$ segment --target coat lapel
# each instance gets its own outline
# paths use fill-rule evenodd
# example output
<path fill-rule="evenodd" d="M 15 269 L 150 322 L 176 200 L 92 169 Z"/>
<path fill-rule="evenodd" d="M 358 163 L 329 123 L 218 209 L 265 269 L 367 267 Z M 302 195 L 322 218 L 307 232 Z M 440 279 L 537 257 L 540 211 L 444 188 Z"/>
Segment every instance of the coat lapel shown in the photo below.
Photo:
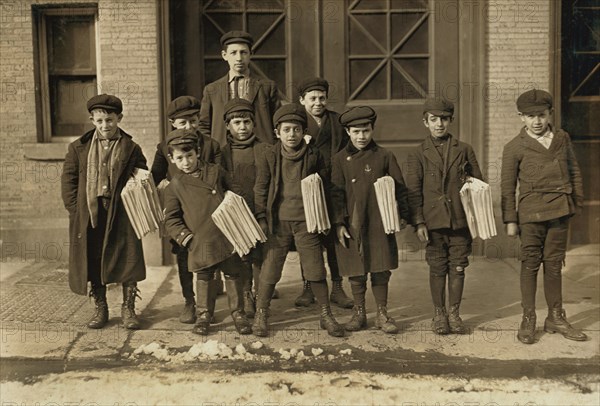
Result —
<path fill-rule="evenodd" d="M 423 145 L 423 155 L 429 160 L 435 164 L 440 172 L 444 171 L 443 170 L 443 161 L 441 156 L 436 150 L 435 146 L 434 146 L 430 135 L 428 135 Z"/>
<path fill-rule="evenodd" d="M 229 98 L 229 97 L 229 74 L 226 74 L 225 76 L 220 79 L 219 78 L 219 82 L 218 86 L 221 99 L 221 100 L 224 106 L 227 102 Z"/>
<path fill-rule="evenodd" d="M 214 190 L 214 186 L 215 182 L 207 164 L 203 163 L 201 176 L 197 177 L 186 175 L 181 176 L 180 180 L 183 184 L 195 187 L 198 187 L 210 190 Z"/>
<path fill-rule="evenodd" d="M 248 81 L 248 101 L 253 102 L 258 92 L 258 90 L 261 84 L 260 83 L 256 78 L 250 77 Z"/>
<path fill-rule="evenodd" d="M 547 154 L 550 153 L 550 150 L 545 148 L 542 144 L 529 135 L 523 127 L 520 134 L 522 145 L 527 148 L 537 151 L 539 153 Z"/>
<path fill-rule="evenodd" d="M 448 155 L 448 161 L 446 165 L 446 171 L 447 173 L 460 154 L 459 143 L 457 139 L 450 135 L 450 137 L 448 147 L 449 148 Z"/>

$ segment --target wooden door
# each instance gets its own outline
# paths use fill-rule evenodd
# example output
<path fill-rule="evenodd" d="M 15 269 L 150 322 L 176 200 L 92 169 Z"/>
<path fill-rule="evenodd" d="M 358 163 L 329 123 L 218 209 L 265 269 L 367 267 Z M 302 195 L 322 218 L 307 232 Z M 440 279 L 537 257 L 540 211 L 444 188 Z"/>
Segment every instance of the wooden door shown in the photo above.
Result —
<path fill-rule="evenodd" d="M 600 123 L 598 119 L 600 115 L 600 43 L 597 36 L 600 31 L 600 7 L 597 1 L 587 0 L 572 1 L 562 0 L 560 14 L 560 54 L 557 79 L 557 123 L 570 134 L 578 161 L 582 171 L 585 198 L 582 216 L 575 216 L 572 221 L 570 243 L 575 244 L 600 243 Z"/>

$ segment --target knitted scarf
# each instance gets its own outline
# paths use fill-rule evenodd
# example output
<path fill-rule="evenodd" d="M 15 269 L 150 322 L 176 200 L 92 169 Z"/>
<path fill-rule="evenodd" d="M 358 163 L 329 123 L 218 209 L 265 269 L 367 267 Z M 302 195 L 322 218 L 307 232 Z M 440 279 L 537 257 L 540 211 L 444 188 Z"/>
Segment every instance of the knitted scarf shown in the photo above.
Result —
<path fill-rule="evenodd" d="M 256 135 L 252 134 L 248 139 L 244 140 L 239 140 L 234 137 L 229 133 L 228 132 L 227 137 L 232 149 L 244 149 L 248 147 L 252 146 L 256 139 Z"/>
<path fill-rule="evenodd" d="M 295 150 L 294 152 L 290 152 L 286 151 L 285 147 L 281 143 L 281 151 L 282 157 L 293 161 L 297 161 L 303 158 L 308 148 L 308 144 L 307 144 L 303 141 L 299 144 L 299 149 Z"/>

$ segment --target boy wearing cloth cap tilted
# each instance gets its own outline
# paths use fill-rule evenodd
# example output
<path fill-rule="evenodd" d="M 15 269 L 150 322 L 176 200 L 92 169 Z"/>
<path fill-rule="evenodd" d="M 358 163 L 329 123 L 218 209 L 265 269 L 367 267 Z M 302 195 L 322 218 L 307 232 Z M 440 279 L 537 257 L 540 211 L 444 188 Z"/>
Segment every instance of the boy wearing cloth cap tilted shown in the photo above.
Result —
<path fill-rule="evenodd" d="M 303 81 L 298 88 L 300 104 L 304 106 L 307 113 L 307 130 L 306 141 L 320 152 L 324 159 L 327 166 L 327 172 L 331 174 L 331 158 L 348 144 L 348 136 L 339 122 L 339 114 L 327 109 L 329 84 L 325 79 L 314 77 Z M 352 308 L 354 303 L 345 293 L 342 286 L 342 278 L 340 274 L 334 246 L 335 238 L 334 233 L 329 233 L 322 239 L 327 253 L 327 259 L 331 275 L 332 289 L 330 297 L 330 301 L 343 308 Z M 314 296 L 310 287 L 310 282 L 304 279 L 303 292 L 295 301 L 295 306 L 308 306 L 314 302 Z"/>
<path fill-rule="evenodd" d="M 141 241 L 137 237 L 132 227 L 121 198 L 121 193 L 127 181 L 133 174 L 136 168 L 147 169 L 146 160 L 139 145 L 134 142 L 131 136 L 119 128 L 123 108 L 121 100 L 112 95 L 102 94 L 91 98 L 87 103 L 90 119 L 95 128 L 70 144 L 65 159 L 61 181 L 62 197 L 65 207 L 69 211 L 70 232 L 69 285 L 74 293 L 87 295 L 87 281 L 91 282 L 90 296 L 94 298 L 96 310 L 87 327 L 97 329 L 105 326 L 109 318 L 105 287 L 109 283 L 121 283 L 123 288 L 122 323 L 126 329 L 139 329 L 140 324 L 135 312 L 135 300 L 138 293 L 137 282 L 145 280 L 146 272 Z"/>
<path fill-rule="evenodd" d="M 326 165 L 322 156 L 317 150 L 304 142 L 306 123 L 306 113 L 304 108 L 296 104 L 287 104 L 278 109 L 273 118 L 278 142 L 265 150 L 256 163 L 257 175 L 254 189 L 256 218 L 268 238 L 263 247 L 264 257 L 259 283 L 256 311 L 253 327 L 254 335 L 261 336 L 268 336 L 268 313 L 270 302 L 276 283 L 280 280 L 285 260 L 292 243 L 295 243 L 306 279 L 310 281 L 312 290 L 320 307 L 320 327 L 327 330 L 329 335 L 340 337 L 344 335 L 344 328 L 337 323 L 331 312 L 321 243 L 318 233 L 308 233 L 301 189 L 301 180 L 309 175 L 318 173 L 322 180 L 326 197 L 329 193 L 329 176 L 326 172 Z"/>
<path fill-rule="evenodd" d="M 236 330 L 241 334 L 251 334 L 251 326 L 243 310 L 242 287 L 239 272 L 243 265 L 239 256 L 233 252 L 233 247 L 211 219 L 211 215 L 223 200 L 225 191 L 231 189 L 231 182 L 227 173 L 220 165 L 209 163 L 198 159 L 198 139 L 196 131 L 181 129 L 170 132 L 167 139 L 168 150 L 170 159 L 181 172 L 175 175 L 165 190 L 165 226 L 168 234 L 180 245 L 188 250 L 188 271 L 196 274 L 196 303 L 198 316 L 192 332 L 207 336 L 211 317 L 210 310 L 210 283 L 214 278 L 215 270 L 220 269 L 224 273 L 229 306 Z"/>
<path fill-rule="evenodd" d="M 259 156 L 263 154 L 268 144 L 261 143 L 254 131 L 254 109 L 252 103 L 244 99 L 238 98 L 226 102 L 224 110 L 224 119 L 227 129 L 227 143 L 222 150 L 222 164 L 232 177 L 232 191 L 243 197 L 250 209 L 254 212 L 254 186 L 256 178 L 256 163 Z M 246 256 L 242 259 L 245 266 L 241 271 L 241 277 L 243 282 L 244 300 L 244 309 L 248 317 L 254 317 L 255 309 L 255 300 L 252 292 L 253 278 L 255 284 L 258 285 L 262 260 L 262 246 L 258 245 Z"/>
<path fill-rule="evenodd" d="M 394 234 L 386 234 L 384 228 L 376 196 L 374 183 L 381 177 L 389 176 L 395 181 L 395 195 L 401 220 L 401 227 L 405 226 L 409 215 L 406 191 L 401 170 L 392 152 L 376 144 L 372 137 L 377 116 L 375 111 L 367 106 L 357 106 L 346 111 L 338 118 L 351 139 L 347 146 L 334 156 L 332 162 L 332 201 L 337 240 L 335 246 L 341 274 L 349 277 L 352 294 L 354 298 L 353 316 L 344 328 L 349 331 L 366 330 L 367 324 L 365 301 L 368 277 L 370 273 L 372 291 L 377 305 L 376 327 L 390 334 L 396 333 L 398 329 L 393 319 L 387 313 L 388 287 L 392 269 L 398 268 L 398 249 Z"/>
<path fill-rule="evenodd" d="M 523 316 L 517 337 L 523 343 L 532 345 L 535 341 L 535 327 L 536 323 L 535 302 L 537 276 L 540 266 L 544 265 L 544 291 L 548 309 L 548 314 L 543 329 L 550 333 L 560 332 L 567 339 L 584 341 L 588 338 L 581 330 L 573 328 L 568 322 L 563 309 L 561 271 L 566 252 L 569 218 L 583 207 L 583 191 L 581 174 L 574 154 L 569 135 L 563 130 L 554 128 L 549 124 L 553 110 L 552 95 L 542 90 L 533 89 L 520 95 L 516 102 L 520 117 L 524 125 L 519 134 L 504 146 L 501 171 L 502 213 L 509 237 L 519 235 L 521 244 L 520 257 L 521 262 L 520 285 Z M 518 185 L 518 208 L 516 197 Z"/>
<path fill-rule="evenodd" d="M 254 40 L 249 33 L 242 31 L 231 31 L 226 33 L 221 37 L 222 57 L 229 65 L 229 72 L 223 77 L 207 85 L 204 89 L 200 113 L 200 130 L 202 134 L 214 139 L 223 147 L 227 141 L 226 134 L 226 126 L 223 120 L 224 106 L 228 100 L 236 98 L 243 98 L 251 102 L 255 111 L 255 132 L 259 140 L 264 143 L 273 144 L 275 140 L 272 129 L 272 116 L 280 105 L 280 100 L 276 84 L 271 80 L 252 76 L 249 67 Z"/>
<path fill-rule="evenodd" d="M 406 177 L 412 221 L 421 242 L 427 242 L 426 259 L 429 266 L 429 276 L 430 288 L 434 309 L 434 317 L 432 321 L 432 331 L 437 334 L 464 334 L 468 331 L 458 313 L 463 293 L 465 270 L 469 263 L 468 258 L 472 250 L 472 240 L 459 193 L 468 176 L 483 179 L 473 148 L 468 144 L 460 141 L 448 132 L 454 113 L 454 104 L 443 99 L 430 98 L 425 101 L 423 111 L 423 122 L 429 133 L 425 140 L 408 155 L 408 171 Z M 449 313 L 446 309 L 446 285 L 448 285 Z"/>
<path fill-rule="evenodd" d="M 200 160 L 210 163 L 221 163 L 221 152 L 219 144 L 208 137 L 201 135 L 198 131 L 200 101 L 192 96 L 180 96 L 169 103 L 167 110 L 168 121 L 174 129 L 184 129 L 196 131 L 198 138 L 198 151 Z M 179 318 L 181 323 L 191 324 L 196 321 L 196 314 L 193 284 L 193 274 L 187 271 L 188 251 L 171 239 L 172 252 L 176 254 L 179 280 L 185 302 L 184 307 Z M 154 181 L 158 186 L 166 178 L 169 182 L 173 176 L 180 172 L 175 164 L 169 160 L 167 141 L 166 139 L 158 144 L 151 170 Z M 211 316 L 214 312 L 216 294 L 222 281 L 218 278 L 211 285 L 212 296 L 210 309 Z"/>

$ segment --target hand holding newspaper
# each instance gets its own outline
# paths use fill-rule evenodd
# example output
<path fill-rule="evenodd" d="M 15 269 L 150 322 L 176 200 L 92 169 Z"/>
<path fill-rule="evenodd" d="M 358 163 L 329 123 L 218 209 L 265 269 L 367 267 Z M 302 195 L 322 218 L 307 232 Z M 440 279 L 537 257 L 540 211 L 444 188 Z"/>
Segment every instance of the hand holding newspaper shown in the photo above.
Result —
<path fill-rule="evenodd" d="M 159 199 L 157 190 L 151 175 L 149 171 L 144 169 L 136 168 L 133 175 L 127 182 L 121 193 L 122 200 L 129 219 L 138 239 L 140 239 L 149 233 L 158 230 L 161 224 L 164 220 L 164 214 Z"/>
<path fill-rule="evenodd" d="M 211 216 L 215 224 L 223 233 L 228 240 L 233 246 L 236 253 L 240 256 L 247 255 L 252 248 L 256 247 L 258 242 L 264 242 L 268 239 L 263 232 L 244 199 L 240 196 L 230 191 L 226 191 L 223 200 Z"/>
<path fill-rule="evenodd" d="M 469 229 L 473 238 L 479 237 L 484 240 L 496 236 L 497 234 L 492 202 L 491 190 L 488 184 L 476 178 L 468 177 L 460 192 L 461 202 L 465 212 Z"/>
<path fill-rule="evenodd" d="M 326 233 L 331 227 L 330 220 L 328 215 L 324 190 L 322 181 L 319 175 L 315 173 L 301 180 L 301 187 L 305 217 L 307 225 L 307 229 L 309 233 Z"/>
<path fill-rule="evenodd" d="M 398 205 L 395 196 L 395 180 L 390 176 L 385 176 L 378 179 L 374 184 L 377 201 L 384 228 L 386 234 L 392 234 L 401 230 L 400 221 L 398 211 Z"/>

